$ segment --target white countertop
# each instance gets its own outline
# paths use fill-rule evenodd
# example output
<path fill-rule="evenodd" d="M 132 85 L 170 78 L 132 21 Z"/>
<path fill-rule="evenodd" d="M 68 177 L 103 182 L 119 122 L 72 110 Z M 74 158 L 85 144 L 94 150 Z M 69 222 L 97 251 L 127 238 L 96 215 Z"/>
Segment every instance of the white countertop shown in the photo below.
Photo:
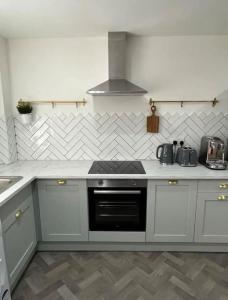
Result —
<path fill-rule="evenodd" d="M 14 185 L 0 195 L 0 206 L 1 206 L 19 191 L 35 179 L 71 178 L 80 179 L 104 178 L 135 179 L 224 179 L 228 179 L 228 170 L 218 171 L 210 170 L 201 165 L 194 167 L 181 167 L 176 164 L 168 166 L 163 166 L 157 161 L 142 161 L 146 174 L 117 174 L 119 175 L 111 174 L 87 174 L 92 164 L 92 161 L 18 161 L 8 165 L 0 165 L 0 176 L 22 176 L 23 178 Z"/>

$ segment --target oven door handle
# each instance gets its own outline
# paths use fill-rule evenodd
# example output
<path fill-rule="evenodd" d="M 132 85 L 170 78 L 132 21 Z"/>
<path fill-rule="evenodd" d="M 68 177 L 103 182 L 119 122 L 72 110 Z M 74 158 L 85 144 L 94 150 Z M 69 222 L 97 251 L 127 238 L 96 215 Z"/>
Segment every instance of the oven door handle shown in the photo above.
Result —
<path fill-rule="evenodd" d="M 137 195 L 141 194 L 141 191 L 139 190 L 94 190 L 94 194 L 127 194 L 131 195 L 129 194 L 133 195 L 131 194 L 135 195 L 137 194 Z"/>

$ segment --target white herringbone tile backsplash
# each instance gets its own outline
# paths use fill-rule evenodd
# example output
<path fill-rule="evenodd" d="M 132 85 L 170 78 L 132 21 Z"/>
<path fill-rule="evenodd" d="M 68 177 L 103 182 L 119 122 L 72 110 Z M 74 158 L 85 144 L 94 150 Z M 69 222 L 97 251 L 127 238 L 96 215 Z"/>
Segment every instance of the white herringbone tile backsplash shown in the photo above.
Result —
<path fill-rule="evenodd" d="M 186 144 L 198 149 L 200 144 L 200 140 L 203 135 L 213 135 L 228 139 L 228 114 L 220 113 L 194 113 L 190 115 L 177 113 L 173 114 L 166 113 L 160 117 L 160 129 L 158 134 L 146 133 L 146 116 L 143 114 L 123 114 L 89 114 L 85 115 L 79 114 L 48 116 L 38 116 L 31 126 L 23 125 L 18 117 L 14 120 L 16 134 L 17 152 L 19 160 L 104 160 L 139 159 L 154 159 L 157 146 L 162 143 L 166 142 L 170 142 L 174 139 L 184 139 Z"/>
<path fill-rule="evenodd" d="M 13 117 L 9 117 L 6 122 L 7 126 L 8 143 L 9 151 L 9 162 L 13 162 L 17 160 L 17 152 L 16 139 L 14 118 Z"/>
<path fill-rule="evenodd" d="M 9 152 L 8 141 L 7 130 L 7 126 L 6 121 L 2 118 L 0 118 L 0 164 L 5 163 L 7 163 L 9 158 Z"/>
<path fill-rule="evenodd" d="M 9 117 L 6 121 L 4 118 L 0 118 L 0 164 L 4 163 L 8 163 L 17 160 L 17 154 L 16 143 L 14 125 L 14 121 L 13 117 Z"/>

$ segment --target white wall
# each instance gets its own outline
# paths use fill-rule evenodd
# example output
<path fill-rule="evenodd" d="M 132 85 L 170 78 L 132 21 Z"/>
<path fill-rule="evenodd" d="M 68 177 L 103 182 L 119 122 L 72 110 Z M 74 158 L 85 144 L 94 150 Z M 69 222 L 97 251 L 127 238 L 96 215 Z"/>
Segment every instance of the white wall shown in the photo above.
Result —
<path fill-rule="evenodd" d="M 107 39 L 102 37 L 96 38 L 83 38 L 49 39 L 22 39 L 9 41 L 10 49 L 11 72 L 12 86 L 12 91 L 14 106 L 20 98 L 37 100 L 62 99 L 72 100 L 81 99 L 86 96 L 86 90 L 102 81 L 106 80 L 108 67 L 107 66 Z M 73 106 L 60 106 L 54 111 L 73 111 L 77 109 Z M 48 105 L 40 108 L 40 111 L 53 111 Z M 90 104 L 86 109 L 91 109 Z"/>
<path fill-rule="evenodd" d="M 11 117 L 12 113 L 11 109 L 12 103 L 10 85 L 9 67 L 8 52 L 8 43 L 5 39 L 0 37 L 0 163 L 8 163 L 13 161 L 17 159 L 16 147 L 16 143 L 13 118 Z"/>
<path fill-rule="evenodd" d="M 1 37 L 0 38 L 0 81 L 1 79 L 0 86 L 0 117 L 5 115 L 7 116 L 11 114 L 11 99 L 10 86 L 9 71 L 8 50 L 8 45 L 7 40 Z"/>
<path fill-rule="evenodd" d="M 216 108 L 221 111 L 228 110 L 228 36 L 190 36 L 186 37 L 165 37 L 131 38 L 129 42 L 128 78 L 142 85 L 150 91 L 150 95 L 156 99 L 190 100 L 207 99 L 212 99 L 217 96 L 221 102 Z M 208 104 L 204 105 L 188 105 L 185 110 L 204 110 L 209 108 Z M 163 110 L 167 111 L 179 109 L 178 105 L 173 106 L 162 106 Z"/>
<path fill-rule="evenodd" d="M 144 97 L 98 97 L 94 99 L 86 94 L 86 90 L 107 79 L 107 38 L 102 37 L 94 38 L 41 39 L 13 39 L 9 41 L 13 107 L 20 98 L 31 99 L 72 99 L 85 97 L 90 103 L 84 108 L 80 109 L 81 112 L 148 112 L 147 100 L 151 96 L 158 99 L 189 100 L 218 98 L 221 102 L 214 111 L 228 111 L 228 36 L 199 36 L 191 37 L 129 37 L 127 67 L 129 79 L 148 90 L 149 94 Z M 207 104 L 187 105 L 183 110 L 177 105 L 164 105 L 159 106 L 159 112 L 171 111 L 208 111 L 213 109 Z M 76 110 L 71 106 L 58 106 L 54 111 L 48 106 L 39 106 L 38 112 L 68 112 Z"/>

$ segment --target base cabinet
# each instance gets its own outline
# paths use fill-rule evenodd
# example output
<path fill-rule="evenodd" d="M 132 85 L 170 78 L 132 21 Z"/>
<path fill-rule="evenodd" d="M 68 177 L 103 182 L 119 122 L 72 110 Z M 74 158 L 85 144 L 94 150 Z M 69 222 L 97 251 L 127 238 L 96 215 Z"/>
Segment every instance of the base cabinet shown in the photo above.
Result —
<path fill-rule="evenodd" d="M 216 243 L 228 243 L 228 193 L 199 193 L 197 201 L 197 208 L 195 230 L 195 242 Z"/>
<path fill-rule="evenodd" d="M 193 242 L 194 236 L 195 213 L 196 207 L 197 181 L 191 180 L 149 180 L 148 183 L 147 210 L 147 225 L 146 238 L 147 242 Z"/>
<path fill-rule="evenodd" d="M 104 249 L 111 250 L 117 249 L 147 251 L 153 249 L 161 251 L 165 249 L 179 251 L 218 251 L 222 250 L 228 252 L 228 183 L 220 182 L 213 180 L 148 180 L 147 199 L 147 223 L 146 232 L 88 232 L 88 205 L 86 180 L 37 180 L 38 197 L 37 201 L 42 234 L 43 250 L 47 244 L 46 250 L 56 250 L 55 245 L 59 244 L 60 249 L 71 249 L 70 247 L 81 250 L 89 249 L 96 250 L 102 250 L 102 241 Z M 37 241 L 33 202 L 32 187 L 28 186 L 2 206 L 0 212 L 0 217 L 2 224 L 4 245 L 9 276 L 10 286 L 14 287 L 21 274 L 24 270 L 36 248 Z"/>
<path fill-rule="evenodd" d="M 42 237 L 42 241 L 88 241 L 88 214 L 87 199 L 86 180 L 64 180 L 38 180 L 38 189 Z"/>
<path fill-rule="evenodd" d="M 9 280 L 11 287 L 15 285 L 16 282 L 26 266 L 36 246 L 36 234 L 34 216 L 33 201 L 31 185 L 23 190 L 17 195 L 11 199 L 1 211 L 1 215 L 3 231 L 3 236 L 6 260 L 8 270 Z"/>

